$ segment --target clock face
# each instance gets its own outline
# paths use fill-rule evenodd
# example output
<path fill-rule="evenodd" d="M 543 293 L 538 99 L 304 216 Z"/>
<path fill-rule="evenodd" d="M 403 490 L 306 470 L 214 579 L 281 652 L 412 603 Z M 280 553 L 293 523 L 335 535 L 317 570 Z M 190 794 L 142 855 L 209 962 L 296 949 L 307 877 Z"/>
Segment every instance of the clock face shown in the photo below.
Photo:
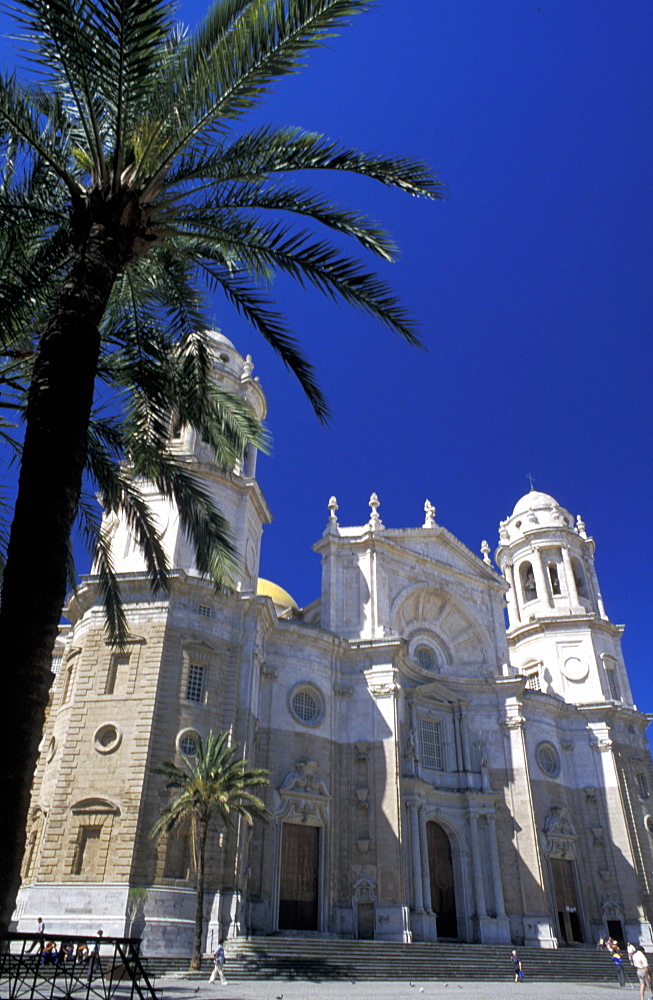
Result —
<path fill-rule="evenodd" d="M 562 667 L 562 672 L 565 678 L 571 681 L 576 682 L 582 681 L 587 675 L 589 671 L 588 664 L 577 657 L 573 656 L 566 659 Z"/>

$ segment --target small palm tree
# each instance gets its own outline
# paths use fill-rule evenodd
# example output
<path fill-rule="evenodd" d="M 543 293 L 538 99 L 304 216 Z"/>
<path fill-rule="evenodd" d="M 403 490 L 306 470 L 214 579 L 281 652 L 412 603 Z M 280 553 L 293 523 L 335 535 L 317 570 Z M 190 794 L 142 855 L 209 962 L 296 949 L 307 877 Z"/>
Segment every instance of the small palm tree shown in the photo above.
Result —
<path fill-rule="evenodd" d="M 248 825 L 252 825 L 254 818 L 267 819 L 269 815 L 263 802 L 252 790 L 268 783 L 268 771 L 259 768 L 247 769 L 247 760 L 237 757 L 239 744 L 229 744 L 229 733 L 216 734 L 210 730 L 205 743 L 198 736 L 195 758 L 185 757 L 182 768 L 172 761 L 166 761 L 153 771 L 164 778 L 166 788 L 181 793 L 163 813 L 152 829 L 152 837 L 159 837 L 180 826 L 191 826 L 197 893 L 194 942 L 190 970 L 200 969 L 204 916 L 205 852 L 210 823 L 215 817 L 228 826 L 233 824 L 233 816 L 242 816 Z"/>

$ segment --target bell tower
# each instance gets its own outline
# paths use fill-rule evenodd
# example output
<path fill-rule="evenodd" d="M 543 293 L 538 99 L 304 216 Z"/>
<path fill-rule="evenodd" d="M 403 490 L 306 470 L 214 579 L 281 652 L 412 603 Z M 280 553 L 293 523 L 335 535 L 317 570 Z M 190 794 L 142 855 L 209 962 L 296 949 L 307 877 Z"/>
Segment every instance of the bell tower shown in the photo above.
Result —
<path fill-rule="evenodd" d="M 508 639 L 513 665 L 526 676 L 529 687 L 560 695 L 567 701 L 585 703 L 606 700 L 632 705 L 630 690 L 621 652 L 622 627 L 612 624 L 606 613 L 594 564 L 595 542 L 587 534 L 581 516 L 576 519 L 550 495 L 532 489 L 516 503 L 511 515 L 500 523 L 496 561 L 510 588 L 507 594 L 508 614 Z"/>
<path fill-rule="evenodd" d="M 238 591 L 256 591 L 263 526 L 271 521 L 271 515 L 256 478 L 257 449 L 250 444 L 246 453 L 233 469 L 225 470 L 217 465 L 211 448 L 192 427 L 181 424 L 172 417 L 170 432 L 170 451 L 196 475 L 230 525 L 232 536 L 239 559 L 239 569 L 235 581 Z M 253 365 L 251 355 L 243 358 L 228 339 L 216 330 L 206 333 L 213 361 L 213 376 L 221 389 L 245 401 L 261 421 L 268 410 L 265 396 L 257 378 L 252 377 Z M 174 505 L 150 484 L 139 484 L 157 518 L 170 567 L 192 576 L 197 575 L 192 547 L 182 528 Z M 145 571 L 145 563 L 125 521 L 116 518 L 113 524 L 105 524 L 110 532 L 114 568 L 117 573 L 136 573 Z"/>

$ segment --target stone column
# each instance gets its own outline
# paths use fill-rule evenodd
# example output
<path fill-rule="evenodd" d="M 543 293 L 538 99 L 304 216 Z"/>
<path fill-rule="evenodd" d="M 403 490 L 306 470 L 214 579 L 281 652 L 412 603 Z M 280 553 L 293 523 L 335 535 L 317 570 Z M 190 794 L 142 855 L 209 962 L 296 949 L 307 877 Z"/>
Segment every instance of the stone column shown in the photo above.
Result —
<path fill-rule="evenodd" d="M 478 829 L 477 824 L 478 818 L 477 814 L 472 813 L 469 817 L 472 859 L 473 865 L 476 900 L 477 917 L 482 918 L 487 916 L 486 910 L 483 879 L 483 870 L 478 833 Z"/>
<path fill-rule="evenodd" d="M 422 879 L 423 903 L 426 913 L 432 913 L 432 906 L 430 884 L 430 875 L 428 855 L 428 846 L 426 824 L 425 806 L 421 805 L 418 808 L 420 843 L 420 852 Z"/>
<path fill-rule="evenodd" d="M 541 603 L 549 607 L 553 606 L 547 581 L 546 574 L 541 552 L 539 548 L 535 548 L 533 552 L 533 560 L 532 564 L 536 583 L 538 598 Z"/>
<path fill-rule="evenodd" d="M 515 578 L 513 564 L 510 562 L 506 562 L 504 567 L 505 571 L 505 576 L 510 588 L 506 596 L 508 607 L 510 625 L 515 625 L 520 623 L 521 619 L 519 608 L 519 603 L 517 597 L 517 592 L 515 586 Z"/>
<path fill-rule="evenodd" d="M 489 837 L 490 859 L 493 889 L 494 893 L 497 918 L 506 918 L 504 903 L 501 875 L 496 830 L 496 817 L 491 813 L 487 818 Z"/>
<path fill-rule="evenodd" d="M 592 556 L 588 555 L 586 558 L 586 565 L 589 571 L 589 575 L 596 600 L 599 613 L 602 619 L 607 619 L 607 616 L 603 602 Z"/>
<path fill-rule="evenodd" d="M 419 833 L 419 822 L 416 802 L 408 802 L 407 807 L 409 811 L 410 818 L 411 840 L 411 856 L 412 872 L 413 894 L 413 907 L 415 912 L 420 913 L 424 913 L 423 889 Z"/>
<path fill-rule="evenodd" d="M 567 590 L 571 606 L 578 606 L 580 603 L 568 546 L 563 545 L 561 549 L 567 584 Z"/>
<path fill-rule="evenodd" d="M 461 732 L 460 717 L 461 719 L 461 709 L 460 704 L 455 704 L 453 712 L 454 735 L 457 763 L 457 769 L 460 773 L 464 771 L 464 763 L 462 751 Z"/>
<path fill-rule="evenodd" d="M 463 754 L 464 768 L 468 774 L 472 771 L 468 737 L 467 730 L 465 712 L 462 703 L 460 706 L 460 716 L 461 738 Z"/>

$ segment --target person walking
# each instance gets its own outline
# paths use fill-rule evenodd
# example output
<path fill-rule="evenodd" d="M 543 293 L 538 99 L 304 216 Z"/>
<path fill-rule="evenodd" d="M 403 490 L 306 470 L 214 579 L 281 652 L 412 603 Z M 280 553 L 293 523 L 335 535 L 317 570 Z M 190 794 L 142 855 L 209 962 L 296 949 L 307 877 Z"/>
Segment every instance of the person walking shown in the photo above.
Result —
<path fill-rule="evenodd" d="M 103 930 L 98 928 L 96 942 L 90 954 L 88 977 L 88 982 L 90 983 L 95 975 L 101 973 L 100 950 L 103 934 Z"/>
<path fill-rule="evenodd" d="M 45 930 L 45 925 L 42 917 L 38 917 L 37 922 L 37 931 L 38 939 L 33 941 L 27 951 L 27 953 L 31 953 L 36 946 L 39 950 L 43 949 Z"/>
<path fill-rule="evenodd" d="M 611 959 L 614 964 L 620 988 L 625 986 L 625 974 L 623 966 L 623 960 L 619 948 L 615 947 L 612 952 Z"/>
<path fill-rule="evenodd" d="M 223 968 L 225 961 L 224 939 L 220 939 L 218 944 L 214 953 L 214 968 L 208 983 L 214 983 L 218 974 L 222 985 L 227 985 L 227 981 L 224 974 Z"/>
<path fill-rule="evenodd" d="M 632 962 L 637 972 L 640 986 L 640 1000 L 645 1000 L 645 994 L 647 985 L 651 995 L 653 996 L 653 988 L 651 985 L 651 978 L 649 970 L 648 959 L 643 949 L 640 945 L 635 951 L 632 957 Z"/>
<path fill-rule="evenodd" d="M 515 983 L 523 981 L 523 973 L 522 964 L 516 950 L 513 950 L 511 954 L 510 960 L 512 964 L 514 972 L 514 979 Z"/>
<path fill-rule="evenodd" d="M 633 956 L 636 950 L 635 946 L 632 942 L 628 941 L 627 944 L 627 953 L 629 961 L 632 966 L 633 963 Z"/>

